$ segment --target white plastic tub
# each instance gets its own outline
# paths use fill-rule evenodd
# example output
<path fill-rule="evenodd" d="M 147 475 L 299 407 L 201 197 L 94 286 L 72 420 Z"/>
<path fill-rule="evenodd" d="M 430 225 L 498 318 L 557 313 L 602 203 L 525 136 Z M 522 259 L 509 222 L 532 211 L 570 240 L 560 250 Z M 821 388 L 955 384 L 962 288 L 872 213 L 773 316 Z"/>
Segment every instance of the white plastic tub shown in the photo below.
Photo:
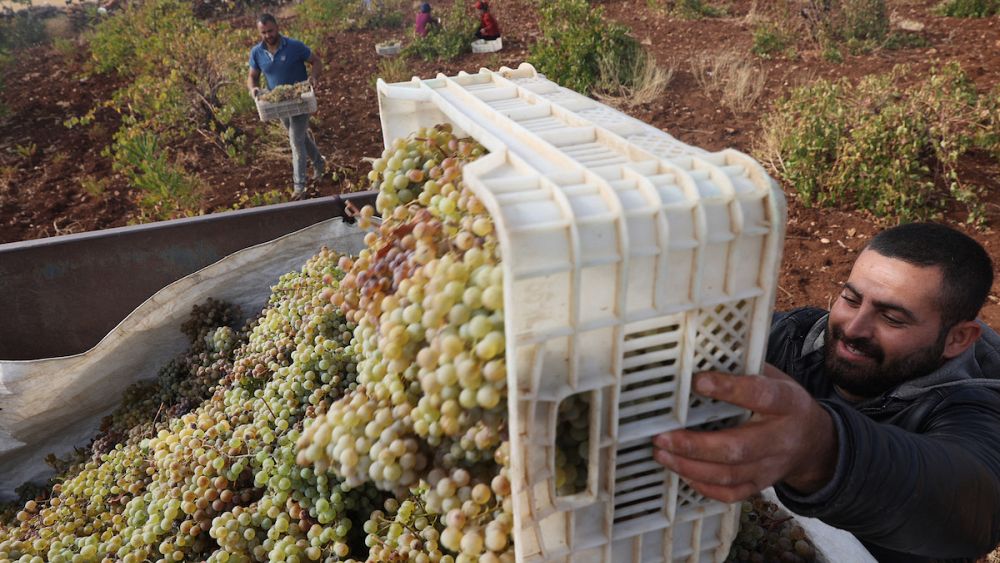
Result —
<path fill-rule="evenodd" d="M 473 53 L 489 53 L 498 51 L 502 49 L 502 37 L 499 37 L 494 40 L 489 40 L 477 39 L 471 43 L 471 48 Z"/>
<path fill-rule="evenodd" d="M 388 43 L 380 43 L 376 45 L 376 53 L 380 56 L 389 57 L 398 55 L 402 49 L 401 43 L 397 42 L 392 42 Z"/>

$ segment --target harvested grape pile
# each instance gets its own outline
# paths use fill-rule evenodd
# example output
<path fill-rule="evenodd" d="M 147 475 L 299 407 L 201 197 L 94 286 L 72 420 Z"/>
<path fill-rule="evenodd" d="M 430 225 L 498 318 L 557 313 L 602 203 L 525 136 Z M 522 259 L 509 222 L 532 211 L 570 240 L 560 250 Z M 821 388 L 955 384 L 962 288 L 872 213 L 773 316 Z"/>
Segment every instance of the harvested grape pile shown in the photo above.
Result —
<path fill-rule="evenodd" d="M 37 561 L 108 560 L 139 561 L 359 560 L 378 561 L 513 561 L 505 418 L 506 409 L 501 270 L 492 224 L 483 207 L 461 183 L 461 166 L 485 152 L 475 142 L 457 139 L 446 126 L 397 141 L 375 165 L 370 178 L 383 191 L 376 205 L 384 221 L 365 238 L 369 247 L 353 259 L 324 249 L 297 272 L 286 274 L 273 289 L 267 309 L 242 333 L 225 324 L 233 316 L 220 304 L 210 304 L 186 327 L 193 344 L 190 354 L 166 367 L 156 383 L 135 386 L 90 451 L 67 463 L 52 489 L 28 501 L 0 531 L 0 560 Z M 361 223 L 370 223 L 375 210 L 361 211 Z"/>
<path fill-rule="evenodd" d="M 162 369 L 156 381 L 133 385 L 89 449 L 66 461 L 53 460 L 59 472 L 51 489 L 25 491 L 27 498 L 0 526 L 0 561 L 314 561 L 513 562 L 513 523 L 509 459 L 502 270 L 494 226 L 483 205 L 462 182 L 462 166 L 486 152 L 473 140 L 456 138 L 449 126 L 437 126 L 396 141 L 373 164 L 368 179 L 379 192 L 375 208 L 360 209 L 358 225 L 368 230 L 364 249 L 354 258 L 324 248 L 298 271 L 285 274 L 274 287 L 267 307 L 242 329 L 233 328 L 239 312 L 213 300 L 198 308 L 183 329 L 193 343 L 189 352 Z M 560 491 L 578 491 L 586 462 L 588 404 L 566 401 L 561 409 L 556 485 Z M 770 536 L 741 531 L 743 540 Z"/>
<path fill-rule="evenodd" d="M 270 90 L 264 92 L 258 97 L 262 101 L 272 103 L 294 100 L 300 98 L 302 95 L 310 92 L 312 88 L 309 81 L 303 81 L 289 85 L 280 85 Z"/>

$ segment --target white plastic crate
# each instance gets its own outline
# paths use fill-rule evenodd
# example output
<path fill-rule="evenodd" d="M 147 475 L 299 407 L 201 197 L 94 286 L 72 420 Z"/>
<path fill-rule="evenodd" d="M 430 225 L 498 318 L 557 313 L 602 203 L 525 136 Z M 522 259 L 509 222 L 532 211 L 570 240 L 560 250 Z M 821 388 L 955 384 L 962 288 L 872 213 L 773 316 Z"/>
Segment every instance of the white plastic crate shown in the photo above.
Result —
<path fill-rule="evenodd" d="M 498 51 L 502 49 L 502 37 L 499 37 L 493 40 L 489 40 L 477 39 L 471 43 L 471 48 L 473 53 L 489 53 Z"/>
<path fill-rule="evenodd" d="M 259 115 L 261 121 L 275 120 L 307 113 L 314 113 L 317 109 L 317 101 L 314 90 L 310 89 L 309 91 L 301 95 L 300 98 L 279 102 L 267 102 L 260 99 L 255 100 Z"/>
<path fill-rule="evenodd" d="M 393 42 L 389 43 L 382 43 L 376 44 L 376 52 L 378 55 L 388 57 L 398 55 L 402 49 L 401 43 L 397 42 Z"/>
<path fill-rule="evenodd" d="M 394 84 L 378 81 L 381 121 L 386 144 L 419 128 L 449 121 L 459 135 L 473 136 L 491 152 L 464 169 L 464 178 L 489 210 L 497 228 L 503 258 L 515 545 L 518 562 L 722 562 L 737 531 L 739 507 L 706 499 L 652 459 L 651 437 L 661 432 L 682 427 L 717 428 L 735 425 L 747 416 L 743 410 L 691 394 L 691 374 L 708 369 L 745 373 L 758 373 L 762 366 L 784 234 L 785 206 L 781 191 L 754 159 L 731 149 L 712 154 L 680 142 L 666 133 L 550 81 L 525 64 L 518 67 Z M 586 487 L 573 495 L 557 495 L 554 480 L 559 403 L 580 393 L 590 401 Z"/>

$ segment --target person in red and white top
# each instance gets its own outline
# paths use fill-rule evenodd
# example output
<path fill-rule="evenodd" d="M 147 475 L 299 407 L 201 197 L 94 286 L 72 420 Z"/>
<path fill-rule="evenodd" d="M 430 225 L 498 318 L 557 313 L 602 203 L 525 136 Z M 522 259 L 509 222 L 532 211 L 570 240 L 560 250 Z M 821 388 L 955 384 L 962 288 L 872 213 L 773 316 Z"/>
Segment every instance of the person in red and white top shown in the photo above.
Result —
<path fill-rule="evenodd" d="M 490 12 L 487 2 L 480 0 L 473 5 L 480 13 L 480 26 L 475 35 L 477 39 L 488 40 L 494 40 L 500 37 L 500 29 L 496 20 Z"/>

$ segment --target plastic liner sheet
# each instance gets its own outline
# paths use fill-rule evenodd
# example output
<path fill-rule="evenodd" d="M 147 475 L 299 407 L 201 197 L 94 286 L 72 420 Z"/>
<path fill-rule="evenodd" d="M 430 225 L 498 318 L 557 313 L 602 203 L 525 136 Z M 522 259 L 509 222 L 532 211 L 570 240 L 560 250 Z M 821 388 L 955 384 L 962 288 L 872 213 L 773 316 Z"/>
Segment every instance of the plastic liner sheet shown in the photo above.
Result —
<path fill-rule="evenodd" d="M 179 326 L 189 317 L 192 307 L 212 298 L 238 305 L 245 316 L 255 315 L 265 307 L 272 286 L 282 274 L 299 269 L 324 246 L 345 253 L 355 254 L 362 249 L 364 232 L 335 218 L 235 253 L 163 288 L 139 306 L 93 348 L 79 355 L 24 361 L 0 361 L 0 501 L 16 497 L 15 488 L 27 481 L 42 481 L 54 472 L 43 460 L 50 453 L 62 458 L 76 447 L 86 447 L 97 432 L 102 418 L 113 411 L 127 386 L 137 381 L 154 378 L 161 367 L 190 346 Z"/>

